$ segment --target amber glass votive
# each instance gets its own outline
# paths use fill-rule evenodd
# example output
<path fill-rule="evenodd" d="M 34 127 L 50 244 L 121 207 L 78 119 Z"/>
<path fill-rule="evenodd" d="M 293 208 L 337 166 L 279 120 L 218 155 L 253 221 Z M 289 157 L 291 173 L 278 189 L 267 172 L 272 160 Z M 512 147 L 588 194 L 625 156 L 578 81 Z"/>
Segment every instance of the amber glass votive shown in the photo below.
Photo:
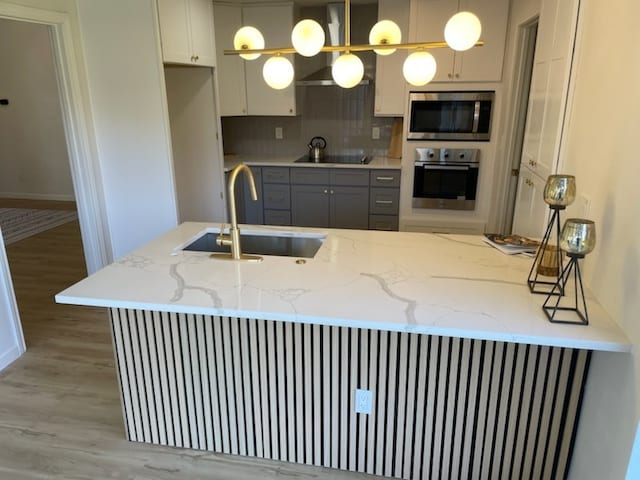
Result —
<path fill-rule="evenodd" d="M 558 253 L 558 247 L 554 245 L 546 245 L 546 247 L 542 253 L 539 262 L 537 266 L 537 273 L 543 276 L 553 277 L 557 278 L 559 274 Z"/>
<path fill-rule="evenodd" d="M 566 175 L 561 174 L 557 175 L 550 175 L 548 178 L 543 192 L 544 200 L 548 205 L 558 207 L 566 207 L 574 202 L 576 194 L 576 188 L 575 177 L 571 175 Z"/>

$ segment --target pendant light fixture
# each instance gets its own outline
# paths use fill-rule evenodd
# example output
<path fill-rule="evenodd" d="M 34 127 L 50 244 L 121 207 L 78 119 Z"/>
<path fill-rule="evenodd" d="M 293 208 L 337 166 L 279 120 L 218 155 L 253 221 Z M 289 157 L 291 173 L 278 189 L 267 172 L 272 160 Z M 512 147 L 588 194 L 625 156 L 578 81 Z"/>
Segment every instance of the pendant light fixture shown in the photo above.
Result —
<path fill-rule="evenodd" d="M 389 55 L 399 50 L 418 50 L 409 54 L 403 65 L 403 74 L 407 82 L 416 86 L 424 86 L 433 79 L 437 70 L 436 60 L 427 50 L 441 48 L 450 48 L 457 51 L 464 51 L 476 46 L 481 46 L 485 43 L 479 40 L 482 30 L 480 21 L 476 15 L 466 11 L 457 13 L 450 18 L 444 29 L 445 41 L 433 42 L 401 43 L 403 33 L 395 22 L 388 20 L 381 20 L 372 27 L 369 37 L 369 44 L 359 45 L 350 45 L 350 0 L 344 0 L 344 45 L 324 46 L 325 36 L 323 28 L 318 22 L 310 19 L 303 19 L 296 24 L 291 35 L 292 47 L 265 48 L 264 37 L 254 26 L 243 26 L 234 36 L 234 50 L 225 50 L 224 55 L 238 55 L 247 60 L 257 59 L 261 54 L 275 55 L 268 59 L 263 68 L 263 77 L 268 85 L 276 89 L 283 89 L 290 85 L 293 80 L 293 67 L 290 61 L 280 55 L 297 53 L 308 58 L 322 52 L 343 52 L 332 65 L 332 75 L 336 83 L 343 88 L 352 88 L 362 81 L 365 66 L 355 52 L 372 51 L 379 55 Z"/>

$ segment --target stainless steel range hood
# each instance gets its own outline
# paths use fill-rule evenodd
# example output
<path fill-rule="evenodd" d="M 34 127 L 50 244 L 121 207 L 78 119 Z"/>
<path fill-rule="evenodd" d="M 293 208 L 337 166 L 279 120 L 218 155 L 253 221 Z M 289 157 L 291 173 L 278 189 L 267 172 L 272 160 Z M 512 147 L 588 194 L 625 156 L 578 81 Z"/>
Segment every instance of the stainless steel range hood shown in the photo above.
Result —
<path fill-rule="evenodd" d="M 325 33 L 326 43 L 332 46 L 343 45 L 345 40 L 344 37 L 344 3 L 329 3 L 327 6 L 327 23 Z M 332 86 L 337 85 L 332 76 L 331 66 L 342 52 L 328 52 L 320 55 L 326 55 L 328 65 L 301 79 L 296 81 L 296 85 L 301 86 Z M 365 75 L 362 81 L 357 85 L 369 85 L 370 79 Z"/>

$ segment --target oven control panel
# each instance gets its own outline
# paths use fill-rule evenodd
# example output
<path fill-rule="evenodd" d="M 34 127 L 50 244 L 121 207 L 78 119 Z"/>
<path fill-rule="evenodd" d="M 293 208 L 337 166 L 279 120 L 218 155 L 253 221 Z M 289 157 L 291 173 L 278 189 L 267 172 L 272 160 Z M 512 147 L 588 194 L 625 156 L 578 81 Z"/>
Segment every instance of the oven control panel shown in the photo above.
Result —
<path fill-rule="evenodd" d="M 415 148 L 415 164 L 417 165 L 429 163 L 448 164 L 457 164 L 461 163 L 466 164 L 479 164 L 479 149 L 427 148 Z"/>

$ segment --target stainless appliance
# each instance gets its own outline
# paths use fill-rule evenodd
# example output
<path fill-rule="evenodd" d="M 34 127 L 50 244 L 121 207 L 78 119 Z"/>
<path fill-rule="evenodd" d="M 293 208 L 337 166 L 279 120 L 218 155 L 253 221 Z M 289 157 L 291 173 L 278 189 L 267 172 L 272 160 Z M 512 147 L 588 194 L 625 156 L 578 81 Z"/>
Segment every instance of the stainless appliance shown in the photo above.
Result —
<path fill-rule="evenodd" d="M 368 164 L 371 160 L 371 158 L 365 155 L 359 154 L 355 154 L 353 155 L 325 155 L 319 159 L 315 159 L 308 156 L 303 156 L 294 161 L 296 163 L 312 163 L 335 164 Z"/>
<path fill-rule="evenodd" d="M 308 145 L 309 151 L 309 158 L 312 160 L 317 161 L 321 160 L 324 156 L 324 150 L 327 144 L 326 140 L 320 136 L 316 136 L 311 139 Z"/>
<path fill-rule="evenodd" d="M 415 148 L 413 195 L 412 207 L 417 208 L 426 208 L 464 210 L 471 210 L 475 209 L 480 157 L 478 149 L 453 149 Z"/>
<path fill-rule="evenodd" d="M 467 91 L 463 92 L 410 92 L 409 99 L 409 116 L 407 140 L 444 140 L 467 141 L 486 141 L 490 140 L 492 106 L 496 93 L 492 91 Z"/>

